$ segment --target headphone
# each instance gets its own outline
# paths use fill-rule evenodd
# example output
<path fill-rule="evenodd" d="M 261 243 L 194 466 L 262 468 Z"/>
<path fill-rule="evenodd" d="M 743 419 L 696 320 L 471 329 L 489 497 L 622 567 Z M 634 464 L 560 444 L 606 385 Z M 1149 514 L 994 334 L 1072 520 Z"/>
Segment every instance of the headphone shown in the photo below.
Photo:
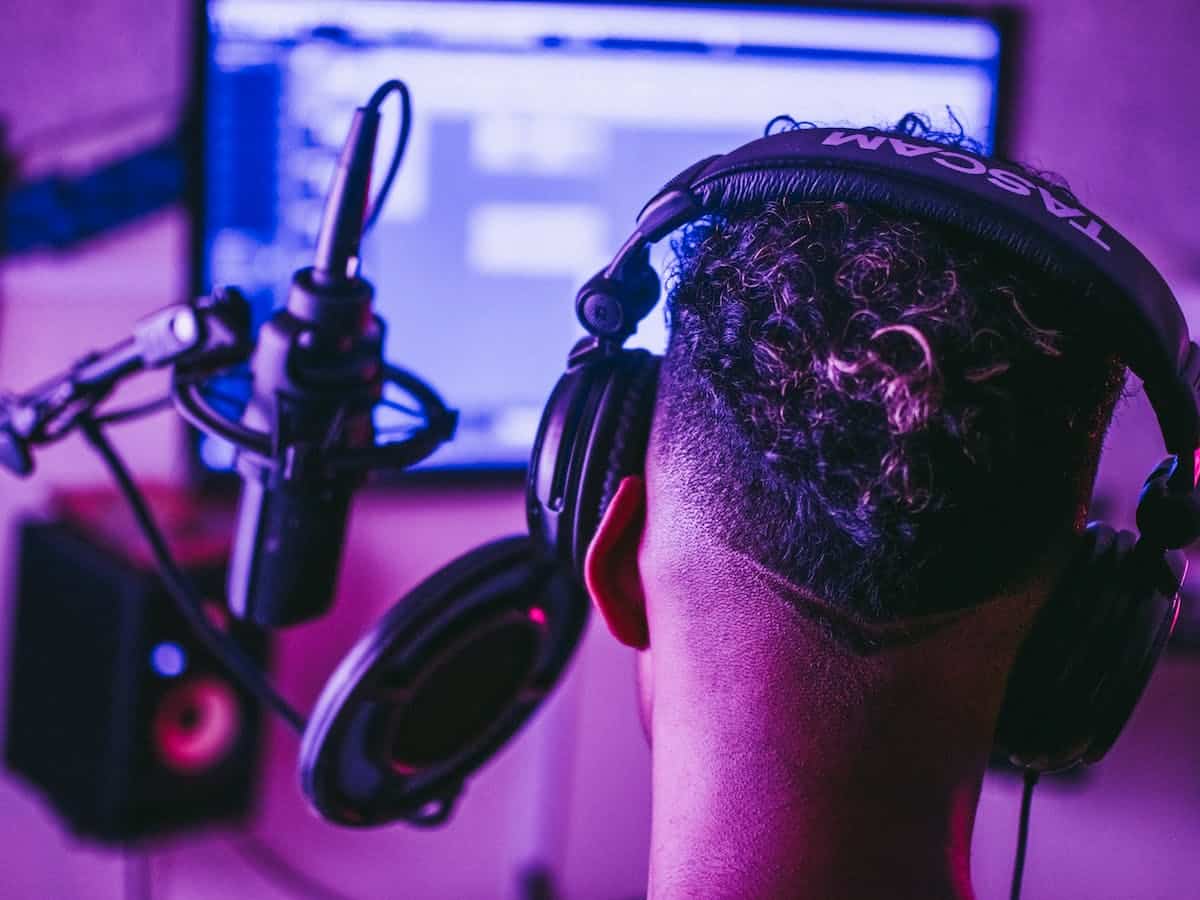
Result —
<path fill-rule="evenodd" d="M 660 297 L 660 282 L 649 262 L 649 246 L 706 215 L 752 211 L 769 200 L 842 201 L 871 206 L 954 228 L 1009 251 L 1089 296 L 1098 330 L 1145 386 L 1170 456 L 1146 478 L 1137 509 L 1139 535 L 1093 522 L 1022 645 L 1010 675 L 996 734 L 996 747 L 1028 772 L 1046 772 L 1097 761 L 1107 752 L 1130 716 L 1175 625 L 1186 562 L 1182 549 L 1200 536 L 1197 453 L 1200 442 L 1200 348 L 1190 340 L 1183 314 L 1161 275 L 1130 242 L 1058 187 L 999 161 L 945 144 L 870 130 L 802 128 L 761 137 L 727 154 L 699 160 L 666 184 L 641 210 L 635 229 L 611 261 L 576 294 L 576 316 L 589 334 L 576 344 L 542 414 L 525 486 L 529 535 L 493 542 L 449 564 L 400 601 L 352 650 L 327 684 L 305 733 L 301 753 L 302 786 L 319 814 L 343 824 L 370 825 L 401 819 L 420 825 L 438 824 L 448 815 L 465 779 L 521 727 L 561 675 L 586 624 L 589 602 L 581 578 L 585 552 L 620 481 L 643 470 L 660 358 L 623 345 Z"/>

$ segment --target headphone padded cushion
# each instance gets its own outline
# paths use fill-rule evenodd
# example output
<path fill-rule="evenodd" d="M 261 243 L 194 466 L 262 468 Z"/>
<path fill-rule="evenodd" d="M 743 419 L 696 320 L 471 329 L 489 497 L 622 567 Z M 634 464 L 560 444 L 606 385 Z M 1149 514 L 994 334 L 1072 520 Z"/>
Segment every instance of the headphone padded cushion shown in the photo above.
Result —
<path fill-rule="evenodd" d="M 1173 627 L 1179 603 L 1178 592 L 1164 592 L 1159 586 L 1166 559 L 1137 549 L 1136 535 L 1097 523 L 1089 526 L 1073 561 L 1034 622 L 1012 668 L 997 729 L 997 745 L 1019 765 L 1044 771 L 1063 769 L 1080 762 L 1095 762 L 1105 754 L 1130 716 Z"/>
<path fill-rule="evenodd" d="M 626 476 L 642 474 L 654 402 L 654 389 L 660 359 L 645 351 L 622 351 L 600 376 L 604 383 L 597 385 L 599 399 L 591 416 L 582 415 L 576 437 L 583 460 L 574 486 L 573 514 L 568 562 L 581 574 L 587 550 L 620 483 Z"/>
<path fill-rule="evenodd" d="M 649 354 L 634 356 L 630 361 L 632 370 L 629 382 L 620 395 L 613 398 L 619 407 L 613 429 L 612 440 L 597 507 L 588 539 L 589 543 L 623 479 L 629 476 L 643 473 L 650 426 L 653 415 L 653 405 L 660 359 Z"/>
<path fill-rule="evenodd" d="M 1019 764 L 1041 769 L 1064 768 L 1082 756 L 1088 742 L 1082 711 L 1071 699 L 1073 679 L 1079 674 L 1089 632 L 1079 626 L 1106 596 L 1105 586 L 1112 582 L 1116 533 L 1107 525 L 1095 524 L 1087 528 L 1075 555 L 1048 601 L 1039 611 L 1010 672 L 997 732 L 997 744 Z"/>
<path fill-rule="evenodd" d="M 623 477 L 642 473 L 654 402 L 655 386 L 660 359 L 644 350 L 633 350 L 585 363 L 564 373 L 546 405 L 534 447 L 527 485 L 527 510 L 530 532 L 552 554 L 580 574 L 586 551 L 605 511 Z"/>

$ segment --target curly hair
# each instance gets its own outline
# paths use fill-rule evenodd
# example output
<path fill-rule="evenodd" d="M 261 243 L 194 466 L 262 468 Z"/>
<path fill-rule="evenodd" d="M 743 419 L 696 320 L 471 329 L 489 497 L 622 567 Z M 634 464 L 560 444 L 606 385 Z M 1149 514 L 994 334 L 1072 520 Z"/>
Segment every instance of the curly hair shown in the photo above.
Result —
<path fill-rule="evenodd" d="M 778 200 L 756 209 L 692 225 L 675 244 L 677 262 L 667 303 L 670 337 L 659 393 L 658 442 L 697 515 L 732 548 L 748 554 L 835 606 L 866 621 L 880 622 L 973 606 L 1034 571 L 1054 541 L 1082 526 L 1104 431 L 1123 380 L 1124 367 L 1079 326 L 1081 298 L 1006 252 L 951 229 L 853 204 Z"/>

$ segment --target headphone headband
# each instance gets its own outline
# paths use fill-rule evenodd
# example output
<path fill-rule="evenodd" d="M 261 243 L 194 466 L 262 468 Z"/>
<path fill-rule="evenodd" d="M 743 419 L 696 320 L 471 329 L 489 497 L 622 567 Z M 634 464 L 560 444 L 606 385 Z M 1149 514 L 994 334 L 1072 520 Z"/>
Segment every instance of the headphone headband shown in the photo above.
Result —
<path fill-rule="evenodd" d="M 947 225 L 1003 247 L 1048 273 L 1090 294 L 1096 304 L 1097 324 L 1128 366 L 1143 382 L 1160 424 L 1167 450 L 1179 457 L 1177 490 L 1194 483 L 1193 455 L 1200 442 L 1200 347 L 1190 340 L 1185 319 L 1167 283 L 1147 259 L 1117 231 L 1056 186 L 1005 163 L 945 144 L 872 130 L 803 128 L 762 137 L 724 155 L 701 160 L 671 180 L 640 212 L 636 229 L 609 266 L 586 284 L 577 298 L 577 310 L 584 327 L 600 340 L 622 342 L 655 304 L 647 285 L 647 248 L 678 228 L 711 213 L 725 213 L 754 207 L 770 199 L 857 202 Z"/>

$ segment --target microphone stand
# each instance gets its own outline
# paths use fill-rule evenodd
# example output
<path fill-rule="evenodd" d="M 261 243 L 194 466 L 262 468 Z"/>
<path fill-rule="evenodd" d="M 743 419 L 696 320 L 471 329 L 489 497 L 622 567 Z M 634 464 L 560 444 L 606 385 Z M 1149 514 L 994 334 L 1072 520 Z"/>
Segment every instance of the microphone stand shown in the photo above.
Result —
<path fill-rule="evenodd" d="M 0 465 L 23 478 L 34 473 L 33 448 L 57 442 L 78 428 L 104 461 L 148 541 L 165 587 L 191 628 L 245 689 L 282 717 L 296 733 L 303 733 L 307 721 L 270 683 L 265 674 L 232 637 L 214 625 L 204 612 L 201 595 L 172 557 L 164 535 L 127 467 L 102 431 L 105 425 L 134 420 L 167 407 L 162 401 L 102 414 L 97 410 L 121 382 L 144 371 L 172 366 L 172 398 L 185 419 L 236 441 L 240 429 L 269 446 L 272 436 L 232 422 L 213 409 L 204 397 L 202 383 L 222 371 L 247 360 L 252 349 L 249 307 L 238 290 L 229 287 L 194 302 L 167 307 L 140 321 L 130 336 L 107 348 L 88 353 L 57 374 L 20 395 L 0 392 Z M 357 472 L 386 467 L 404 468 L 422 460 L 453 435 L 457 418 L 431 387 L 411 372 L 389 365 L 384 368 L 384 379 L 409 393 L 424 423 L 405 439 L 351 449 L 332 463 Z"/>
<path fill-rule="evenodd" d="M 20 395 L 0 393 L 0 464 L 22 478 L 33 472 L 32 447 L 53 442 L 67 435 L 82 417 L 94 411 L 124 379 L 144 371 L 175 364 L 180 372 L 211 373 L 244 360 L 250 352 L 250 311 L 245 299 L 237 289 L 228 288 L 196 301 L 167 307 L 139 321 L 130 335 L 110 347 L 88 353 L 60 373 Z M 128 419 L 132 411 L 122 411 L 117 418 Z"/>
<path fill-rule="evenodd" d="M 201 595 L 175 561 L 142 493 L 102 429 L 105 424 L 129 421 L 166 407 L 163 403 L 152 403 L 99 416 L 96 409 L 122 381 L 141 372 L 170 365 L 193 378 L 210 375 L 245 359 L 251 350 L 249 308 L 243 296 L 234 289 L 225 289 L 195 302 L 166 307 L 139 322 L 131 335 L 106 349 L 88 353 L 61 372 L 21 395 L 0 394 L 0 464 L 21 477 L 33 473 L 32 448 L 56 442 L 78 428 L 104 460 L 148 541 L 167 592 L 197 636 L 249 692 L 288 721 L 297 732 L 302 732 L 306 721 L 270 684 L 263 672 L 234 639 L 216 626 L 204 612 Z"/>
<path fill-rule="evenodd" d="M 434 389 L 416 375 L 379 359 L 370 386 L 377 396 L 388 383 L 409 394 L 420 422 L 403 440 L 356 442 L 350 445 L 312 448 L 292 441 L 281 426 L 268 431 L 229 418 L 208 403 L 202 383 L 223 370 L 247 361 L 255 350 L 249 305 L 236 288 L 225 288 L 192 302 L 167 307 L 139 321 L 129 336 L 110 347 L 86 354 L 61 372 L 22 394 L 0 393 L 0 465 L 23 478 L 34 472 L 33 448 L 58 441 L 78 428 L 104 461 L 148 541 L 166 589 L 200 639 L 249 692 L 282 716 L 295 731 L 302 734 L 307 721 L 272 687 L 265 674 L 232 637 L 214 625 L 203 611 L 201 596 L 171 555 L 168 544 L 135 480 L 103 432 L 104 426 L 138 418 L 166 408 L 168 401 L 158 401 L 102 414 L 97 410 L 120 383 L 142 371 L 171 367 L 171 401 L 183 418 L 200 429 L 235 444 L 243 455 L 264 465 L 287 463 L 287 476 L 304 477 L 296 463 L 302 450 L 308 464 L 355 479 L 381 468 L 406 468 L 424 459 L 456 432 L 457 413 L 447 407 Z M 297 298 L 322 306 L 324 292 L 341 293 L 348 286 L 366 291 L 368 311 L 370 286 L 357 275 L 358 240 L 378 217 L 403 155 L 411 122 L 408 91 L 401 81 L 388 81 L 377 90 L 364 109 L 360 109 L 331 193 L 314 267 L 297 273 L 297 279 L 312 279 L 312 291 L 300 291 Z M 402 114 L 396 149 L 379 193 L 369 212 L 364 211 L 379 104 L 393 91 L 401 96 Z"/>

